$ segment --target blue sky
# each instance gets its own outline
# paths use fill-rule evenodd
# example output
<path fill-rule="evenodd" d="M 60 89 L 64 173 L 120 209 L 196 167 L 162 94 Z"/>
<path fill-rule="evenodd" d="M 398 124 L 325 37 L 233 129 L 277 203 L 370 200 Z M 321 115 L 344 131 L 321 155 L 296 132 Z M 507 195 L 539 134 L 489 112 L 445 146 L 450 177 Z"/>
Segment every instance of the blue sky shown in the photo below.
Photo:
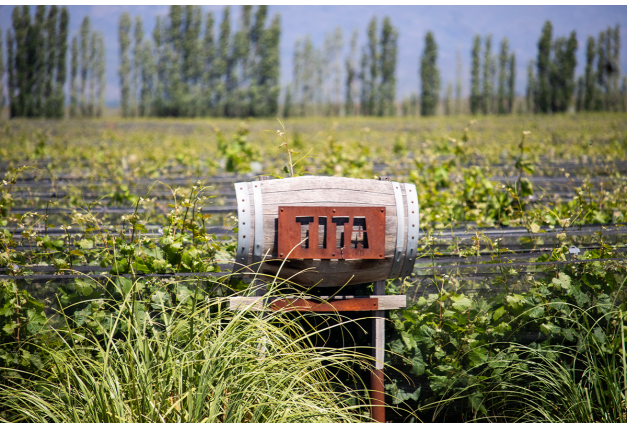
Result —
<path fill-rule="evenodd" d="M 282 23 L 281 46 L 281 84 L 288 84 L 292 78 L 292 58 L 295 41 L 309 34 L 316 45 L 321 47 L 326 33 L 338 26 L 342 28 L 347 52 L 351 34 L 356 28 L 359 32 L 359 46 L 365 43 L 366 25 L 374 15 L 380 20 L 387 15 L 399 31 L 399 46 L 397 72 L 397 99 L 418 90 L 418 60 L 424 46 L 424 37 L 427 31 L 433 31 L 438 47 L 438 60 L 443 92 L 447 82 L 455 82 L 456 50 L 461 52 L 463 68 L 463 90 L 467 96 L 469 88 L 470 55 L 473 35 L 491 33 L 493 37 L 493 52 L 497 52 L 501 38 L 508 37 L 511 49 L 516 52 L 517 66 L 516 90 L 520 94 L 524 93 L 526 85 L 526 68 L 529 60 L 534 59 L 537 54 L 536 44 L 545 20 L 552 20 L 555 37 L 566 36 L 573 30 L 577 31 L 579 44 L 577 74 L 581 74 L 584 66 L 585 46 L 588 35 L 595 36 L 609 26 L 621 25 L 621 56 L 622 70 L 627 73 L 627 6 L 323 6 L 269 6 L 269 15 L 280 13 Z M 89 15 L 94 29 L 104 32 L 106 52 L 107 105 L 117 105 L 120 97 L 118 70 L 119 63 L 119 44 L 117 34 L 117 22 L 122 11 L 141 16 L 146 35 L 151 34 L 156 15 L 166 15 L 169 6 L 70 6 L 70 38 L 77 34 L 83 16 Z M 11 6 L 0 6 L 0 26 L 4 36 L 11 23 Z M 217 23 L 221 20 L 223 6 L 203 6 L 203 12 L 214 10 Z M 239 8 L 232 5 L 233 26 L 239 16 Z"/>

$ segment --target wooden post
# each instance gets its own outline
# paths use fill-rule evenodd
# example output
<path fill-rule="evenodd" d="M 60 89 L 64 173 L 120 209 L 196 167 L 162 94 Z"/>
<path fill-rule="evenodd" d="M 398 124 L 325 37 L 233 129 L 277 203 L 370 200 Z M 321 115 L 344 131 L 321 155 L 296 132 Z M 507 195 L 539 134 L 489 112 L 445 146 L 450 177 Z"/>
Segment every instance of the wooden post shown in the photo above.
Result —
<path fill-rule="evenodd" d="M 255 296 L 259 297 L 264 296 L 267 292 L 267 288 L 263 283 L 258 281 L 254 286 L 256 287 L 255 292 Z"/>
<path fill-rule="evenodd" d="M 297 296 L 289 297 L 266 297 L 264 300 L 262 296 L 250 297 L 231 297 L 229 301 L 231 310 L 240 311 L 245 309 L 253 311 L 308 311 L 324 313 L 342 311 L 372 311 L 373 320 L 372 325 L 372 354 L 374 361 L 371 372 L 370 390 L 372 417 L 375 422 L 385 422 L 384 372 L 385 324 L 385 310 L 406 308 L 406 295 L 385 295 L 385 281 L 376 281 L 373 286 L 373 295 L 365 297 L 355 296 L 339 296 L 301 297 Z M 266 350 L 262 347 L 260 351 L 263 357 Z"/>
<path fill-rule="evenodd" d="M 384 363 L 385 331 L 384 327 L 385 319 L 385 310 L 373 311 L 372 336 L 373 357 L 375 360 L 371 374 L 370 393 L 371 398 L 372 416 L 373 420 L 381 423 L 385 423 L 385 409 L 384 386 Z M 385 281 L 378 281 L 373 283 L 373 295 L 385 295 Z"/>

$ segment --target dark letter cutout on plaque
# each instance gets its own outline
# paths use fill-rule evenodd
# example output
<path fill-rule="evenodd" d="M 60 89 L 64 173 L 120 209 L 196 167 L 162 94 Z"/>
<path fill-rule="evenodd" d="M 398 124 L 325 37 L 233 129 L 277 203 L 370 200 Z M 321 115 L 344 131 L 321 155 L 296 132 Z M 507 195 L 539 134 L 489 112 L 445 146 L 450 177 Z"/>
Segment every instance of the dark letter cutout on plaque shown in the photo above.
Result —
<path fill-rule="evenodd" d="M 370 207 L 280 206 L 278 221 L 278 249 L 279 257 L 283 258 L 288 256 L 295 259 L 385 259 L 385 233 L 386 211 L 385 207 Z"/>

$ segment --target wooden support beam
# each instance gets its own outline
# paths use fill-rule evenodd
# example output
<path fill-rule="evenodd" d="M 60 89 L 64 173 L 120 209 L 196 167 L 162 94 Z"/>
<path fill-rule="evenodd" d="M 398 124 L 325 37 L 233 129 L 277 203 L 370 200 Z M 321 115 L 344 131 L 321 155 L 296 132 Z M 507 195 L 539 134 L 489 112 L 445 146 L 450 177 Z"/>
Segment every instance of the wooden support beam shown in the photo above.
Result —
<path fill-rule="evenodd" d="M 268 300 L 270 310 L 279 311 L 304 311 L 323 312 L 346 311 L 380 311 L 404 308 L 406 307 L 406 295 L 375 295 L 371 296 L 345 296 L 323 297 L 259 297 L 230 297 L 230 309 L 237 310 L 264 311 L 264 300 Z"/>
<path fill-rule="evenodd" d="M 319 302 L 297 298 L 295 299 L 280 299 L 273 301 L 270 305 L 271 310 L 276 311 L 300 311 L 323 312 L 356 311 L 370 311 L 378 309 L 378 300 L 374 298 L 358 298 L 347 300 L 334 300 L 330 302 Z"/>
<path fill-rule="evenodd" d="M 373 312 L 372 333 L 372 353 L 374 360 L 374 364 L 371 373 L 371 382 L 370 389 L 372 413 L 373 420 L 381 423 L 385 423 L 384 371 L 385 332 L 385 313 L 384 309 L 380 308 Z M 385 281 L 378 281 L 373 283 L 373 293 L 380 297 L 386 298 L 385 293 Z M 389 296 L 390 299 L 395 296 Z"/>

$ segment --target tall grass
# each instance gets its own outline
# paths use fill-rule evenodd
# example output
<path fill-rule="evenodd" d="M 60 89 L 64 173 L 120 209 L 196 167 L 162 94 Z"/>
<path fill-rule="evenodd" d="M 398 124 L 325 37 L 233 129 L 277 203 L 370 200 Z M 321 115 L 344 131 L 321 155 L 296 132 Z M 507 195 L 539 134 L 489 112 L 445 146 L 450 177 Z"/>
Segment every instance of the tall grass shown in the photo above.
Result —
<path fill-rule="evenodd" d="M 354 369 L 354 364 L 368 366 L 367 357 L 347 350 L 314 348 L 310 339 L 317 333 L 303 329 L 302 315 L 289 315 L 278 312 L 230 312 L 224 298 L 208 298 L 190 308 L 170 308 L 155 306 L 154 298 L 145 308 L 136 301 L 132 290 L 120 305 L 120 310 L 110 324 L 79 332 L 71 328 L 53 330 L 54 334 L 64 342 L 64 347 L 44 350 L 51 356 L 49 365 L 36 374 L 25 373 L 0 387 L 0 420 L 7 422 L 357 422 L 370 420 L 362 384 Z M 348 389 L 337 374 L 350 378 L 356 390 Z"/>
<path fill-rule="evenodd" d="M 564 326 L 570 326 L 575 337 L 569 344 L 542 348 L 513 344 L 493 344 L 505 348 L 498 356 L 487 363 L 485 371 L 460 392 L 436 404 L 435 414 L 445 415 L 448 404 L 463 397 L 469 397 L 474 409 L 469 421 L 488 421 L 562 423 L 627 423 L 627 349 L 625 341 L 625 332 L 627 328 L 622 310 L 609 311 L 599 317 L 596 307 L 588 308 L 573 307 L 571 313 L 560 318 Z"/>

